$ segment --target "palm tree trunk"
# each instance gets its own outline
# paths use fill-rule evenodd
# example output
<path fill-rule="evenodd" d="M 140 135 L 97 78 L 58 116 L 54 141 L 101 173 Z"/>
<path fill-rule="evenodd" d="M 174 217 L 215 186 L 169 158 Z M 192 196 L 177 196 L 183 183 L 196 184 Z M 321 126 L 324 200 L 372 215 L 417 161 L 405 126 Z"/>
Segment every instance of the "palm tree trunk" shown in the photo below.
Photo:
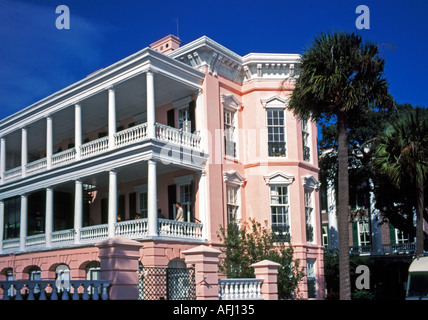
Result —
<path fill-rule="evenodd" d="M 424 197 L 424 188 L 423 184 L 418 184 L 416 188 L 417 195 L 416 200 L 416 213 L 417 217 L 416 232 L 416 255 L 418 256 L 423 254 L 424 252 L 424 242 L 423 221 Z"/>
<path fill-rule="evenodd" d="M 347 131 L 347 118 L 345 112 L 338 112 L 337 117 L 338 143 L 338 209 L 337 213 L 338 217 L 339 254 L 339 272 L 340 294 L 340 300 L 351 300 L 350 276 L 349 255 L 349 189 L 348 166 L 348 154 Z"/>

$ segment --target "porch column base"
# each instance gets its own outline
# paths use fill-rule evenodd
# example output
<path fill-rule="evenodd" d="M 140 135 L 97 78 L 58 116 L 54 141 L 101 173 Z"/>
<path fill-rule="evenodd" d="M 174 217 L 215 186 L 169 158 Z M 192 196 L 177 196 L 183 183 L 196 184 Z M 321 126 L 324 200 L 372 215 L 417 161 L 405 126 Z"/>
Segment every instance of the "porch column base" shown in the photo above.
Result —
<path fill-rule="evenodd" d="M 218 300 L 219 289 L 218 282 L 219 279 L 218 274 L 218 267 L 220 251 L 213 248 L 202 245 L 182 252 L 185 258 L 185 263 L 188 265 L 194 265 L 195 271 L 196 295 L 198 300 Z"/>
<path fill-rule="evenodd" d="M 138 300 L 138 276 L 137 271 L 139 267 L 138 263 L 140 255 L 139 253 L 142 246 L 139 242 L 121 237 L 113 237 L 94 245 L 99 249 L 98 257 L 100 258 L 101 280 L 113 280 L 109 292 L 109 300 Z"/>
<path fill-rule="evenodd" d="M 258 262 L 251 265 L 254 269 L 256 279 L 262 279 L 263 281 L 261 287 L 261 293 L 264 300 L 278 300 L 278 290 L 277 281 L 278 269 L 280 266 L 280 264 L 267 260 L 262 261 Z"/>

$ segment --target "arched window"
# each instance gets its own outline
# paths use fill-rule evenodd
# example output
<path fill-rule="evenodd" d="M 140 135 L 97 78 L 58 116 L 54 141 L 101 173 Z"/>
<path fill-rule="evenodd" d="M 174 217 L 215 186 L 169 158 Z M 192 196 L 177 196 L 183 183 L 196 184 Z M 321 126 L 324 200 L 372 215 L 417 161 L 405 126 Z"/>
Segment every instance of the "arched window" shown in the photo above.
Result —
<path fill-rule="evenodd" d="M 89 262 L 85 269 L 86 271 L 86 280 L 100 280 L 100 263 L 97 261 L 93 261 Z"/>
<path fill-rule="evenodd" d="M 64 290 L 70 291 L 70 269 L 67 265 L 63 264 L 61 264 L 56 267 L 55 271 L 56 275 L 56 285 L 60 292 Z"/>

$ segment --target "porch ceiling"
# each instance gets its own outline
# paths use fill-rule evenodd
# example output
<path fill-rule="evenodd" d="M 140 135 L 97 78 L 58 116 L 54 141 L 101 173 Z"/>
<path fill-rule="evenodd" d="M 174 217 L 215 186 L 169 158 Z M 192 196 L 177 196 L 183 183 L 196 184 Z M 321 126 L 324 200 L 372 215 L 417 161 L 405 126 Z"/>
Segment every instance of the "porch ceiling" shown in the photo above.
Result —
<path fill-rule="evenodd" d="M 117 181 L 118 185 L 137 180 L 142 179 L 147 179 L 147 174 L 148 166 L 146 161 L 140 162 L 124 167 L 120 168 L 117 172 Z M 98 188 L 103 188 L 108 189 L 109 183 L 109 172 L 103 172 L 98 174 L 92 175 L 81 179 L 84 184 L 88 184 L 96 186 Z M 176 171 L 184 169 L 170 164 L 166 165 L 159 162 L 157 166 L 157 176 L 164 174 L 169 173 Z M 74 183 L 75 182 L 71 181 L 66 183 L 61 184 L 54 187 L 55 190 L 65 192 L 74 193 Z"/>
<path fill-rule="evenodd" d="M 115 86 L 116 98 L 116 121 L 136 116 L 144 122 L 146 118 L 146 78 L 145 74 L 140 74 Z M 108 120 L 108 90 L 104 90 L 80 102 L 82 109 L 82 130 L 83 134 L 90 132 L 104 127 L 107 132 Z M 156 107 L 159 107 L 195 93 L 195 89 L 159 73 L 154 73 L 155 91 L 155 101 Z M 71 138 L 74 142 L 74 105 L 66 108 L 52 115 L 53 123 L 53 143 L 56 144 L 67 138 Z M 27 126 L 28 146 L 28 150 L 29 154 L 38 155 L 41 151 L 46 149 L 46 119 L 41 119 Z M 7 152 L 18 154 L 21 152 L 21 130 L 18 129 L 7 136 Z"/>

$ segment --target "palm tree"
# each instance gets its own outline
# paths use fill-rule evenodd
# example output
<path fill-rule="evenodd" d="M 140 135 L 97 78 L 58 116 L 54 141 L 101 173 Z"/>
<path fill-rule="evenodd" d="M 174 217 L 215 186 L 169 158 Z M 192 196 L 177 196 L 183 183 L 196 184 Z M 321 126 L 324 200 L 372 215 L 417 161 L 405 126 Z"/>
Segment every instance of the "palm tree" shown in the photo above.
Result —
<path fill-rule="evenodd" d="M 385 131 L 379 138 L 376 145 L 374 162 L 380 173 L 388 177 L 393 184 L 398 188 L 403 187 L 405 183 L 409 182 L 415 187 L 416 195 L 416 203 L 415 203 L 417 223 L 416 228 L 416 255 L 423 255 L 424 247 L 423 217 L 424 203 L 424 186 L 428 181 L 428 109 L 417 107 L 406 114 L 405 114 L 395 122 L 390 124 Z"/>
<path fill-rule="evenodd" d="M 354 33 L 321 33 L 305 51 L 301 59 L 301 72 L 289 102 L 289 108 L 297 116 L 301 118 L 310 118 L 314 121 L 324 120 L 329 121 L 336 120 L 338 136 L 338 190 L 337 201 L 339 244 L 339 260 L 340 300 L 351 300 L 349 253 L 349 197 L 348 174 L 348 143 L 347 134 L 351 119 L 381 103 L 383 99 L 389 98 L 387 84 L 383 77 L 384 61 L 379 55 L 378 46 L 370 42 L 364 42 L 360 36 Z"/>

